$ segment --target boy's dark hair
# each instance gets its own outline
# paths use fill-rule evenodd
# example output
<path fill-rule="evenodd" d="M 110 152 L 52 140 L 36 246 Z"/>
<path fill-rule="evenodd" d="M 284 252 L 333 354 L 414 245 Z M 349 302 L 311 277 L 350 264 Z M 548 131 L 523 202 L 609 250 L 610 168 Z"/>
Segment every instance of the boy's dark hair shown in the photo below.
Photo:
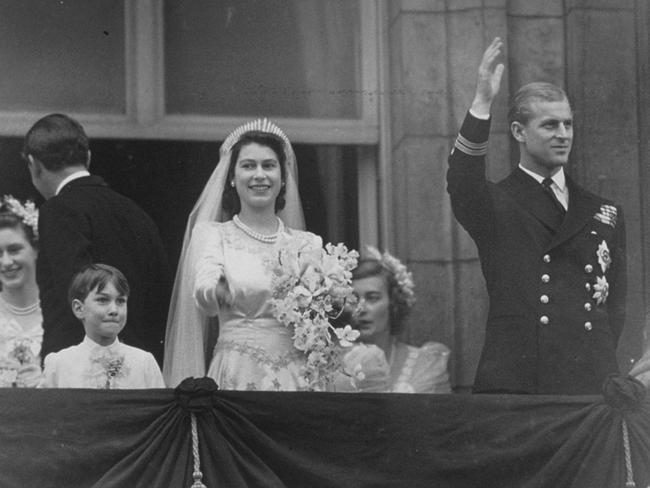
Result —
<path fill-rule="evenodd" d="M 98 263 L 92 263 L 84 266 L 75 273 L 68 291 L 68 300 L 70 305 L 74 299 L 84 301 L 91 291 L 96 290 L 100 292 L 111 282 L 118 292 L 124 296 L 128 297 L 130 290 L 127 279 L 121 271 L 114 267 L 109 265 Z"/>

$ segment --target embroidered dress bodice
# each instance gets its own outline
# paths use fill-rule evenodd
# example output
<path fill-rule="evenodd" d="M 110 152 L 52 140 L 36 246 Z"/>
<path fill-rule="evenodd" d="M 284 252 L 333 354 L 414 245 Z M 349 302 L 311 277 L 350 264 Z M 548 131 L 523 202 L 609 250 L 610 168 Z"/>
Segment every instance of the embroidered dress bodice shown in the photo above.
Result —
<path fill-rule="evenodd" d="M 40 366 L 40 353 L 43 335 L 41 307 L 37 302 L 33 307 L 28 307 L 23 311 L 15 310 L 0 297 L 0 368 L 5 369 L 10 369 L 19 364 L 36 364 Z M 9 372 L 0 372 L 0 387 L 10 386 L 13 379 L 8 376 L 16 376 Z"/>
<path fill-rule="evenodd" d="M 209 316 L 219 315 L 219 336 L 213 352 L 207 376 L 213 377 L 221 389 L 238 390 L 273 390 L 292 391 L 304 389 L 305 385 L 300 376 L 300 370 L 304 363 L 301 353 L 293 347 L 292 332 L 274 318 L 269 301 L 272 294 L 273 267 L 278 258 L 279 244 L 256 239 L 235 225 L 232 221 L 222 223 L 213 222 L 198 224 L 194 230 L 192 246 L 200 246 L 195 265 L 196 275 L 194 289 L 194 295 L 198 306 Z M 285 229 L 292 238 L 302 241 L 306 248 L 322 247 L 321 238 L 307 232 Z M 231 304 L 220 304 L 215 292 L 215 286 L 221 277 L 225 277 L 232 299 Z"/>

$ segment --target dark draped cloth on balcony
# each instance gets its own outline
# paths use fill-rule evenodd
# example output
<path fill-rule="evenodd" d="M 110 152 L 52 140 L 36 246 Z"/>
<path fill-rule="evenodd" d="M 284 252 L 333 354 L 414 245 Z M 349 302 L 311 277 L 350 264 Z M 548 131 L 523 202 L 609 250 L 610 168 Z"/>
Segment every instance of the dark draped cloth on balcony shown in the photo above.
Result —
<path fill-rule="evenodd" d="M 241 392 L 218 391 L 211 379 L 186 380 L 175 390 L 0 390 L 0 487 L 191 487 L 193 468 L 191 414 L 196 418 L 203 483 L 208 487 L 451 487 L 455 488 L 496 487 L 503 488 L 564 487 L 625 487 L 632 475 L 637 488 L 650 486 L 650 401 L 641 383 L 617 376 L 606 385 L 603 396 L 438 395 Z"/>

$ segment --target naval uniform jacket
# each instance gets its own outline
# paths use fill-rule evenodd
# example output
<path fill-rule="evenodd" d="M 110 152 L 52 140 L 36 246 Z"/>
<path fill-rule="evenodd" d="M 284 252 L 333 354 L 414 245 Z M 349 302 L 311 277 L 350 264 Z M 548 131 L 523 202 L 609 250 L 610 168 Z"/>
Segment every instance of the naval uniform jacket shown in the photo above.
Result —
<path fill-rule="evenodd" d="M 150 217 L 131 200 L 109 188 L 101 177 L 90 175 L 73 180 L 66 184 L 57 195 L 46 201 L 39 209 L 39 252 L 36 275 L 40 293 L 44 332 L 41 356 L 43 360 L 47 354 L 80 343 L 85 334 L 82 324 L 72 313 L 67 293 L 74 272 L 83 265 L 91 263 L 104 263 L 118 268 L 127 278 L 130 288 L 126 325 L 119 337 L 124 343 L 151 352 L 161 364 L 169 298 L 168 262 L 157 227 Z"/>
<path fill-rule="evenodd" d="M 616 345 L 624 324 L 626 284 L 625 249 L 625 228 L 621 209 L 612 202 L 586 191 L 567 177 L 569 205 L 565 216 L 559 215 L 557 207 L 539 182 L 518 168 L 497 184 L 485 180 L 486 155 L 490 121 L 477 119 L 468 112 L 449 160 L 447 181 L 454 214 L 476 243 L 489 296 L 489 310 L 484 344 L 474 383 L 474 392 L 503 392 L 549 394 L 599 394 L 606 375 L 617 372 Z"/>

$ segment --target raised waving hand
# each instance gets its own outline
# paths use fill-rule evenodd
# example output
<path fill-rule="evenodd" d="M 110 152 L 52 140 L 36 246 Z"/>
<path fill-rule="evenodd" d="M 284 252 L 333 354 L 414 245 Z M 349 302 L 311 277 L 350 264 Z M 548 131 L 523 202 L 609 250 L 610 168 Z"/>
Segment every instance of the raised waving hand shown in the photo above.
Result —
<path fill-rule="evenodd" d="M 497 59 L 502 51 L 503 41 L 497 36 L 486 49 L 484 53 L 478 69 L 477 83 L 475 96 L 471 106 L 472 111 L 478 115 L 489 115 L 492 102 L 499 91 L 504 68 L 503 63 L 496 63 Z"/>

